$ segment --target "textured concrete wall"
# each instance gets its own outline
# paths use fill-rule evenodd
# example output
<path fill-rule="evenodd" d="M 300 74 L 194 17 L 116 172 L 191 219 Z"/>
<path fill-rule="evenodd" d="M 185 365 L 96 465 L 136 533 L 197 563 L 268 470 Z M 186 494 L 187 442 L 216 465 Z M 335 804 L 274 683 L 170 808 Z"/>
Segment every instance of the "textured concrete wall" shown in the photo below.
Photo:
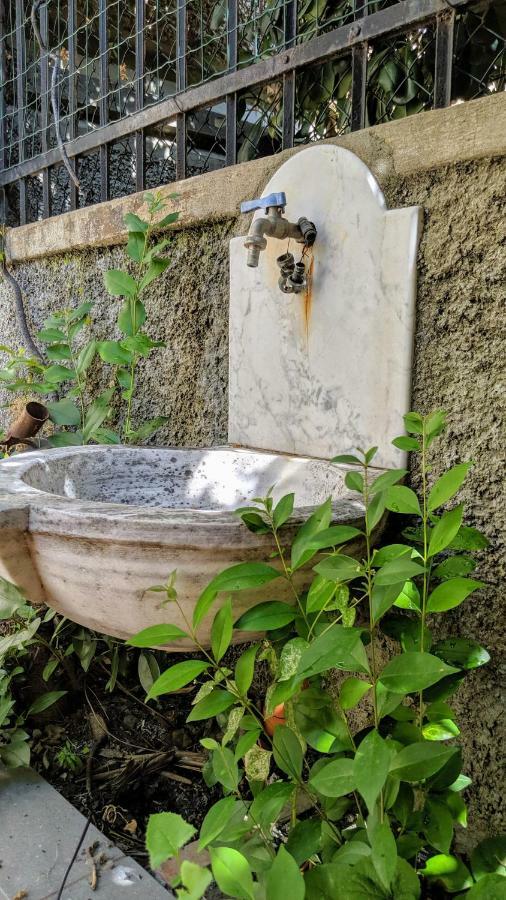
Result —
<path fill-rule="evenodd" d="M 443 630 L 480 640 L 492 653 L 492 663 L 470 676 L 454 705 L 462 722 L 466 771 L 476 780 L 471 790 L 471 830 L 464 843 L 504 827 L 501 766 L 505 739 L 501 700 L 501 645 L 504 567 L 505 504 L 504 499 L 504 372 L 505 344 L 504 311 L 506 272 L 504 198 L 506 194 L 506 163 L 503 157 L 455 164 L 401 177 L 391 165 L 376 173 L 390 206 L 421 205 L 425 208 L 425 226 L 419 253 L 418 310 L 412 404 L 421 411 L 442 407 L 449 412 L 449 430 L 434 448 L 434 472 L 460 460 L 473 459 L 476 463 L 464 492 L 468 521 L 485 530 L 492 544 L 480 562 L 479 575 L 490 587 L 441 620 Z M 179 445 L 204 445 L 226 441 L 228 241 L 233 234 L 243 232 L 245 224 L 231 219 L 221 223 L 205 224 L 175 233 L 171 249 L 172 265 L 147 299 L 150 334 L 167 341 L 167 348 L 155 355 L 142 374 L 138 410 L 144 418 L 162 412 L 171 418 L 156 440 Z M 28 296 L 31 327 L 39 326 L 47 313 L 82 296 L 96 301 L 94 330 L 99 338 L 110 338 L 118 303 L 103 291 L 103 270 L 123 262 L 123 251 L 119 248 L 76 253 L 18 265 L 15 271 Z M 0 342 L 17 342 L 10 294 L 0 285 Z M 379 137 L 369 138 L 381 160 L 389 156 Z M 276 163 L 271 159 L 265 163 L 266 173 Z"/>

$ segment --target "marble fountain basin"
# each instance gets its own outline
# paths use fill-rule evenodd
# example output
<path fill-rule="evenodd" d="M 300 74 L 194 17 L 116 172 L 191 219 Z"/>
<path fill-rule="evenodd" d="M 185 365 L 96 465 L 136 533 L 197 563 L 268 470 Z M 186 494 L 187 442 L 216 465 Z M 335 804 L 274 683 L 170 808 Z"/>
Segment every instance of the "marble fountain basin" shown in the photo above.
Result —
<path fill-rule="evenodd" d="M 45 602 L 70 619 L 99 632 L 126 639 L 147 626 L 168 622 L 186 627 L 175 604 L 163 605 L 163 595 L 147 591 L 150 586 L 164 583 L 172 571 L 177 569 L 176 586 L 179 601 L 190 620 L 195 603 L 205 586 L 223 568 L 249 560 L 267 560 L 274 547 L 269 537 L 250 533 L 233 510 L 256 497 L 265 495 L 272 484 L 274 500 L 293 490 L 296 508 L 286 527 L 288 539 L 317 505 L 332 496 L 335 523 L 363 525 L 363 507 L 344 485 L 345 468 L 323 460 L 228 447 L 188 449 L 87 446 L 22 453 L 0 463 L 0 574 L 24 588 L 32 602 Z M 263 588 L 233 594 L 236 617 L 254 604 L 273 597 L 290 600 L 289 588 L 281 580 Z M 198 638 L 207 645 L 215 607 L 201 624 Z M 299 572 L 301 587 L 310 582 L 311 567 Z M 163 649 L 182 650 L 192 645 L 179 641 Z M 361 553 L 359 544 L 348 544 L 346 553 Z M 243 633 L 242 640 L 251 640 L 251 633 Z"/>

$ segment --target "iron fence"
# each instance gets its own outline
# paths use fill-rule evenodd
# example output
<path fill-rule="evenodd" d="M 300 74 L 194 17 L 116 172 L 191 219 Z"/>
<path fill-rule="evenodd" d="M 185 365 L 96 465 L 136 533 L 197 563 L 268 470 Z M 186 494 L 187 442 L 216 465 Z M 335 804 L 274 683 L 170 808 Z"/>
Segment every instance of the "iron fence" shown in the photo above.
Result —
<path fill-rule="evenodd" d="M 433 108 L 506 89 L 506 3 L 462 0 L 200 0 L 47 0 L 37 12 L 41 36 L 47 52 L 41 52 L 31 21 L 32 0 L 0 0 L 0 192 L 5 189 L 7 223 L 16 225 L 261 156 Z M 80 185 L 76 188 L 63 165 L 57 144 L 57 127 Z M 55 65 L 58 119 L 56 123 L 51 109 L 51 81 Z"/>

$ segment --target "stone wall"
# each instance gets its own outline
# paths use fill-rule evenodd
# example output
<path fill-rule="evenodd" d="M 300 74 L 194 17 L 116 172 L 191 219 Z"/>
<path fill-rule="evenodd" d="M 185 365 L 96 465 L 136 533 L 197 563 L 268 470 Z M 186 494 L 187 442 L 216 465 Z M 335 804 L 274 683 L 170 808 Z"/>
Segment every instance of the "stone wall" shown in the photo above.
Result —
<path fill-rule="evenodd" d="M 505 738 L 501 691 L 504 662 L 501 657 L 506 507 L 504 500 L 504 396 L 506 244 L 505 214 L 506 176 L 504 119 L 506 96 L 469 104 L 468 127 L 476 133 L 452 142 L 452 123 L 464 121 L 462 108 L 429 113 L 347 137 L 342 143 L 359 154 L 374 171 L 391 207 L 419 204 L 425 209 L 425 225 L 419 252 L 418 304 L 413 381 L 413 406 L 423 412 L 440 407 L 449 411 L 449 429 L 434 448 L 434 472 L 463 459 L 476 462 L 462 496 L 467 502 L 467 521 L 486 531 L 492 546 L 483 556 L 477 575 L 490 585 L 444 620 L 445 632 L 476 638 L 491 651 L 491 663 L 470 676 L 454 704 L 463 726 L 466 771 L 472 776 L 470 834 L 461 836 L 462 844 L 504 828 L 502 794 L 503 749 Z M 157 442 L 179 445 L 202 445 L 225 442 L 227 409 L 228 242 L 231 236 L 245 232 L 248 224 L 233 217 L 238 199 L 256 195 L 280 161 L 278 157 L 188 181 L 182 189 L 182 229 L 174 233 L 170 253 L 173 264 L 147 298 L 150 333 L 168 343 L 143 370 L 137 411 L 143 418 L 162 413 L 170 417 Z M 89 243 L 107 244 L 107 207 L 99 207 L 68 232 L 69 251 L 48 257 L 48 234 L 53 227 L 53 247 L 63 248 L 66 233 L 61 221 L 18 229 L 10 236 L 11 255 L 19 261 L 14 270 L 25 292 L 31 328 L 37 328 L 50 311 L 83 298 L 95 300 L 94 329 L 98 338 L 111 338 L 118 302 L 103 291 L 103 271 L 124 262 L 122 247 L 71 250 L 72 245 L 83 247 L 83 232 L 90 234 Z M 16 344 L 17 336 L 11 296 L 4 285 L 0 286 L 0 343 Z M 123 240 L 117 201 L 109 221 L 111 245 Z M 104 383 L 104 373 L 94 372 L 91 387 Z M 206 212 L 200 224 L 197 212 L 199 197 Z M 475 122 L 488 108 L 488 121 Z"/>

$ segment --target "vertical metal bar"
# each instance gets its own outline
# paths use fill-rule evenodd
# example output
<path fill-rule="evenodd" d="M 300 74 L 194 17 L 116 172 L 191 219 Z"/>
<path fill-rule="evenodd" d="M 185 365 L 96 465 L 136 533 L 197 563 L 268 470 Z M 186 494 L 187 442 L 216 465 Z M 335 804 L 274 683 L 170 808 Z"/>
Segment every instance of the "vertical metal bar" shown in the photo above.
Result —
<path fill-rule="evenodd" d="M 176 93 L 186 90 L 186 0 L 178 0 L 177 7 L 176 52 Z M 176 119 L 176 178 L 179 180 L 186 178 L 186 117 L 184 113 L 179 113 Z"/>
<path fill-rule="evenodd" d="M 135 91 L 136 111 L 142 110 L 144 103 L 144 80 L 145 58 L 145 40 L 144 36 L 145 18 L 145 0 L 136 0 L 135 67 Z M 145 181 L 145 143 L 143 129 L 135 132 L 135 157 L 136 179 L 136 191 L 144 191 Z"/>
<path fill-rule="evenodd" d="M 5 34 L 6 30 L 5 19 L 5 5 L 4 0 L 0 0 L 0 171 L 4 169 L 6 164 L 6 116 L 4 87 L 6 80 L 6 55 Z M 1 212 L 5 215 L 5 201 Z M 5 198 L 5 191 L 0 197 L 0 201 Z"/>
<path fill-rule="evenodd" d="M 453 9 L 438 16 L 436 24 L 436 44 L 434 90 L 434 108 L 442 108 L 450 105 L 452 89 L 452 68 L 455 13 Z"/>
<path fill-rule="evenodd" d="M 294 142 L 295 112 L 295 71 L 293 70 L 284 74 L 283 81 L 283 138 L 282 143 L 283 149 L 292 147 Z M 297 24 L 297 0 L 286 0 L 284 11 L 284 45 L 285 49 L 290 49 L 294 45 L 296 36 Z"/>
<path fill-rule="evenodd" d="M 366 94 L 367 72 L 368 44 L 365 42 L 352 47 L 352 80 L 351 103 L 351 131 L 361 130 L 365 124 Z"/>
<path fill-rule="evenodd" d="M 47 53 L 42 53 L 40 59 L 40 96 L 41 136 L 41 149 L 43 153 L 47 152 L 49 144 L 48 138 L 49 126 L 49 59 Z M 47 219 L 50 215 L 50 177 L 49 168 L 45 167 L 42 172 L 43 184 L 43 217 Z M 41 35 L 44 45 L 48 47 L 48 17 L 47 6 L 45 3 L 39 10 Z"/>
<path fill-rule="evenodd" d="M 77 77 L 76 64 L 77 48 L 76 35 L 77 27 L 76 0 L 68 0 L 68 51 L 69 55 L 68 66 L 68 93 L 69 115 L 69 139 L 73 140 L 77 135 L 76 119 L 77 103 L 78 99 L 77 94 Z M 69 177 L 70 203 L 70 208 L 73 210 L 77 208 L 78 202 L 78 195 L 77 188 Z M 70 163 L 75 172 L 77 170 L 77 159 L 71 159 Z"/>
<path fill-rule="evenodd" d="M 237 94 L 233 93 L 226 96 L 226 166 L 236 164 L 237 146 Z M 238 31 L 237 0 L 228 0 L 227 5 L 227 70 L 230 72 L 237 70 L 238 48 Z"/>
<path fill-rule="evenodd" d="M 105 126 L 108 122 L 108 90 L 109 86 L 108 69 L 107 17 L 107 0 L 99 0 L 99 53 L 100 57 L 99 64 L 100 95 L 99 108 L 99 116 L 100 126 Z M 100 146 L 100 162 L 101 196 L 102 201 L 109 199 L 109 156 L 107 143 Z"/>
<path fill-rule="evenodd" d="M 26 52 L 25 44 L 23 0 L 16 0 L 15 4 L 16 22 L 16 95 L 18 142 L 18 157 L 20 163 L 25 160 L 25 122 L 24 99 L 24 75 Z M 19 182 L 19 194 L 20 224 L 25 224 L 27 220 L 26 189 L 26 180 L 22 177 Z"/>

